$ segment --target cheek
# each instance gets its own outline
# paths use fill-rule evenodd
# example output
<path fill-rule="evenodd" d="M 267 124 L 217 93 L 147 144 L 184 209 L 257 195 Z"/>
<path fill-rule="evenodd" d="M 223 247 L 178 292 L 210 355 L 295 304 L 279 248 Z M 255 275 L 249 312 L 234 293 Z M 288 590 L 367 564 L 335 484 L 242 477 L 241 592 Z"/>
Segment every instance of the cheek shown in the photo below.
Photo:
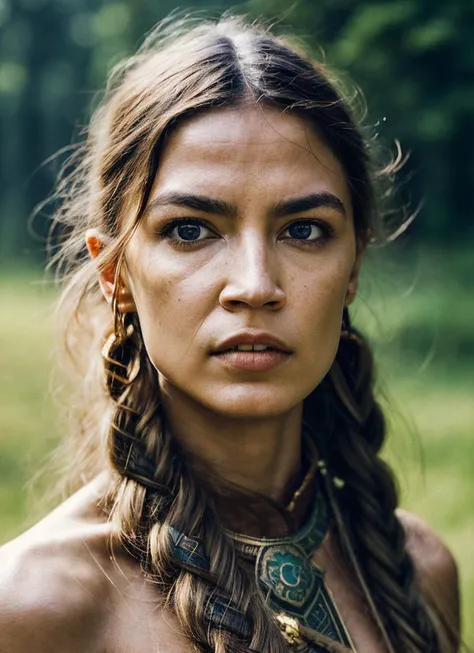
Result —
<path fill-rule="evenodd" d="M 351 273 L 351 268 L 344 257 L 336 258 L 325 257 L 318 260 L 318 265 L 304 271 L 303 278 L 298 282 L 297 278 L 291 282 L 294 288 L 294 301 L 302 312 L 308 316 L 302 319 L 302 323 L 326 325 L 334 325 L 334 321 L 341 317 Z"/>
<path fill-rule="evenodd" d="M 142 257 L 140 263 L 131 273 L 133 280 L 133 292 L 146 348 L 150 358 L 156 367 L 166 366 L 166 361 L 175 362 L 189 353 L 193 341 L 218 297 L 212 275 L 198 265 L 193 268 L 178 265 L 168 257 Z"/>
<path fill-rule="evenodd" d="M 339 343 L 343 310 L 350 273 L 347 263 L 342 262 L 336 266 L 333 262 L 329 262 L 307 277 L 299 292 L 295 294 L 295 311 L 300 330 L 301 343 L 305 343 L 304 351 L 305 358 L 308 363 L 307 368 L 317 375 L 317 383 L 321 380 L 332 364 L 336 355 Z"/>

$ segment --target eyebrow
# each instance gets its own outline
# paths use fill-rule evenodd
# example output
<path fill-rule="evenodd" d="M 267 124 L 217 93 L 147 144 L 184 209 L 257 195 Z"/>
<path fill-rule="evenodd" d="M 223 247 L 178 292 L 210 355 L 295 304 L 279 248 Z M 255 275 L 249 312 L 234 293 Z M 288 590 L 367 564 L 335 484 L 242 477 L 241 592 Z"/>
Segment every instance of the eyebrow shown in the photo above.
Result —
<path fill-rule="evenodd" d="M 301 197 L 278 202 L 272 207 L 271 213 L 278 217 L 301 213 L 310 210 L 320 208 L 328 208 L 333 209 L 341 213 L 343 217 L 347 217 L 343 202 L 334 194 L 327 192 L 321 192 L 319 193 L 314 193 Z"/>
<path fill-rule="evenodd" d="M 154 197 L 149 203 L 145 210 L 145 215 L 150 215 L 155 209 L 165 206 L 180 206 L 203 212 L 234 218 L 239 214 L 237 206 L 215 198 L 195 194 L 176 192 L 164 192 Z M 318 193 L 312 193 L 308 195 L 274 203 L 270 208 L 269 213 L 276 217 L 283 217 L 319 208 L 329 208 L 335 210 L 346 218 L 346 212 L 343 202 L 334 194 L 325 191 Z"/>

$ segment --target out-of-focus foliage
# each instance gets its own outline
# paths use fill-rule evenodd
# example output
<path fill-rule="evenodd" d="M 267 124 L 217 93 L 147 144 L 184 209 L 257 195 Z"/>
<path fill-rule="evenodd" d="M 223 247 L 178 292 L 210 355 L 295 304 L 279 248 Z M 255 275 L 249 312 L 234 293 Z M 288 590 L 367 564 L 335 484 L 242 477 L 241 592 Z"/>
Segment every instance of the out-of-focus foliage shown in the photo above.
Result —
<path fill-rule="evenodd" d="M 86 123 L 97 94 L 104 86 L 107 73 L 113 64 L 134 52 L 145 34 L 158 21 L 176 8 L 174 0 L 124 0 L 0 0 L 0 263 L 17 260 L 18 256 L 40 257 L 45 245 L 34 241 L 28 232 L 27 223 L 33 209 L 51 193 L 59 166 L 64 157 L 59 156 L 53 165 L 44 165 L 46 160 L 78 139 L 82 128 Z M 214 14 L 227 7 L 212 0 L 205 1 L 193 0 L 191 10 L 216 8 Z M 33 232 L 44 236 L 49 224 L 40 217 L 33 223 Z"/>
<path fill-rule="evenodd" d="M 413 152 L 405 173 L 412 178 L 404 185 L 404 198 L 412 197 L 414 204 L 425 198 L 426 203 L 415 230 L 419 237 L 429 241 L 462 240 L 471 232 L 474 200 L 469 188 L 474 173 L 474 125 L 472 108 L 474 104 L 474 52 L 471 41 L 474 24 L 474 3 L 463 0 L 397 0 L 353 2 L 349 0 L 302 0 L 289 6 L 288 0 L 251 0 L 231 4 L 235 11 L 271 18 L 301 34 L 319 58 L 323 48 L 328 63 L 353 78 L 365 93 L 369 108 L 368 118 L 385 142 L 399 137 L 404 148 Z M 160 19 L 175 8 L 173 0 L 0 0 L 0 261 L 16 259 L 32 251 L 37 258 L 42 247 L 28 236 L 26 224 L 33 207 L 50 194 L 61 157 L 55 165 L 41 165 L 53 154 L 78 138 L 81 125 L 85 124 L 96 93 L 103 87 L 107 71 L 115 61 L 133 52 L 145 33 Z M 185 8 L 210 11 L 214 15 L 230 6 L 229 0 L 192 0 Z M 44 234 L 47 224 L 39 218 L 35 230 Z"/>
<path fill-rule="evenodd" d="M 464 0 L 445 2 L 437 0 L 332 0 L 295 2 L 289 10 L 288 0 L 250 0 L 250 6 L 257 15 L 277 16 L 312 45 L 316 56 L 321 56 L 321 45 L 329 65 L 346 74 L 362 89 L 367 100 L 369 124 L 373 124 L 386 143 L 398 137 L 404 150 L 412 152 L 404 176 L 411 177 L 403 196 L 416 204 L 424 199 L 425 207 L 414 227 L 419 237 L 431 241 L 459 240 L 472 230 L 474 210 L 474 196 L 470 190 L 474 177 L 474 50 L 471 43 L 474 26 L 474 3 Z"/>

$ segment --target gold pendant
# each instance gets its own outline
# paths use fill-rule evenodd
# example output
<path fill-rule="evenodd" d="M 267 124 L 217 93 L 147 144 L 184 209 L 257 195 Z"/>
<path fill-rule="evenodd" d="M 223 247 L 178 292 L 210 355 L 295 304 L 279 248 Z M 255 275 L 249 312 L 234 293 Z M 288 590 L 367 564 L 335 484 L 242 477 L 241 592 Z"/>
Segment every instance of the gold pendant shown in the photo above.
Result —
<path fill-rule="evenodd" d="M 279 613 L 276 617 L 280 627 L 281 632 L 293 651 L 305 650 L 305 643 L 300 634 L 299 624 L 298 624 L 297 620 L 283 613 Z"/>

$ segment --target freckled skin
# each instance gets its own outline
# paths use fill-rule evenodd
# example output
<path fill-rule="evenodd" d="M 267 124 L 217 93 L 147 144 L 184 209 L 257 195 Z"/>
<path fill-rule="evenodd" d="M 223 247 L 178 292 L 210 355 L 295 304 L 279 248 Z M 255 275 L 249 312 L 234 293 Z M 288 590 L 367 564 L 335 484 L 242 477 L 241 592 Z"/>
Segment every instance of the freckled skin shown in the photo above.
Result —
<path fill-rule="evenodd" d="M 337 348 L 343 307 L 355 297 L 360 256 L 356 247 L 349 191 L 341 167 L 319 138 L 299 118 L 266 108 L 264 120 L 259 110 L 241 109 L 208 112 L 177 128 L 165 148 L 151 197 L 168 190 L 207 195 L 236 205 L 238 215 L 233 219 L 182 209 L 161 209 L 141 224 L 126 254 L 127 265 L 125 310 L 137 310 L 149 356 L 158 370 L 168 422 L 172 419 L 173 434 L 201 447 L 200 452 L 227 478 L 275 499 L 300 464 L 301 401 L 318 384 L 332 363 Z M 152 652 L 189 653 L 192 647 L 154 585 L 146 582 L 139 564 L 120 547 L 118 525 L 104 514 L 99 502 L 109 484 L 108 472 L 104 472 L 21 536 L 0 549 L 0 650 L 15 653 Z M 458 581 L 454 559 L 438 537 L 415 516 L 399 513 L 422 586 L 435 601 L 440 614 L 450 617 L 459 631 Z M 351 572 L 344 560 L 333 530 L 314 554 L 358 652 L 387 653 Z M 293 352 L 293 357 L 268 373 L 232 372 L 209 356 L 209 348 L 238 330 L 249 327 L 264 330 L 284 339 Z M 178 249 L 170 240 L 157 236 L 162 224 L 175 217 L 198 217 L 208 221 L 218 236 L 192 249 Z M 344 203 L 346 219 L 328 207 L 278 221 L 269 215 L 270 203 L 322 191 L 331 192 Z M 314 217 L 329 222 L 335 235 L 319 247 L 302 245 L 281 237 L 291 220 Z M 105 274 L 99 279 L 106 298 L 110 300 L 113 278 Z M 100 236 L 92 233 L 86 238 L 93 257 L 99 252 Z"/>
<path fill-rule="evenodd" d="M 193 193 L 212 197 L 237 206 L 236 217 L 214 215 L 179 207 L 159 207 L 142 222 L 126 253 L 129 281 L 138 312 L 148 353 L 159 373 L 161 385 L 166 396 L 192 401 L 222 416 L 256 418 L 280 415 L 293 409 L 316 387 L 329 369 L 337 350 L 343 306 L 351 302 L 356 290 L 358 266 L 350 193 L 341 165 L 313 129 L 300 118 L 274 109 L 239 108 L 210 111 L 185 123 L 172 134 L 165 147 L 150 199 L 166 191 Z M 230 370 L 208 354 L 210 346 L 244 328 L 263 330 L 282 338 L 294 353 L 287 361 L 268 372 L 259 374 Z M 205 219 L 218 235 L 191 249 L 180 249 L 156 234 L 169 219 L 180 217 Z M 272 203 L 323 191 L 335 194 L 345 206 L 346 218 L 332 208 L 322 207 L 297 215 L 277 218 L 268 212 Z M 306 246 L 280 237 L 291 221 L 312 218 L 322 219 L 335 229 L 333 238 L 319 246 Z"/>

